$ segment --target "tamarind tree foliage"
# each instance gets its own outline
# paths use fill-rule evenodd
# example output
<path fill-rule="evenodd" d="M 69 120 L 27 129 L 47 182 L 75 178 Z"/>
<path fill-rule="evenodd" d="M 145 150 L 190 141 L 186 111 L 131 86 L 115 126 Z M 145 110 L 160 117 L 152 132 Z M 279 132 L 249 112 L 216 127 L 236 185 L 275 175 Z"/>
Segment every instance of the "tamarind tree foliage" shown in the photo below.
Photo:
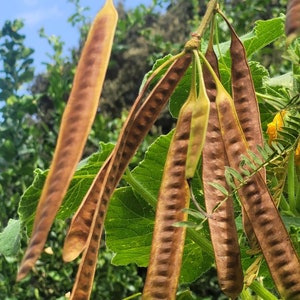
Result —
<path fill-rule="evenodd" d="M 34 221 L 58 135 L 64 108 L 71 90 L 74 71 L 82 49 L 72 51 L 70 58 L 63 58 L 60 38 L 49 40 L 54 49 L 53 64 L 47 64 L 47 73 L 34 77 L 32 56 L 33 50 L 24 46 L 25 38 L 20 32 L 24 24 L 20 21 L 6 21 L 0 34 L 1 57 L 0 100 L 4 103 L 1 108 L 0 183 L 0 296 L 4 299 L 66 299 L 89 299 L 112 299 L 260 299 L 300 299 L 300 280 L 293 277 L 299 270 L 300 239 L 300 41 L 297 36 L 300 25 L 288 14 L 299 16 L 299 1 L 275 5 L 271 11 L 265 8 L 269 1 L 252 1 L 246 10 L 233 1 L 220 4 L 206 7 L 205 1 L 153 1 L 153 7 L 126 12 L 120 4 L 117 8 L 119 17 L 107 74 L 97 113 L 83 154 L 56 215 L 56 220 L 41 254 L 36 249 L 41 232 Z M 247 97 L 257 99 L 259 113 L 255 114 L 238 107 L 245 85 L 237 81 L 246 76 Z M 76 11 L 69 21 L 81 26 L 83 45 L 89 26 L 81 12 L 79 1 L 73 1 Z M 105 219 L 104 238 L 97 234 L 100 251 L 91 255 L 96 229 L 104 226 L 93 214 L 98 210 L 101 222 Z M 174 200 L 178 194 L 185 195 L 163 212 L 163 198 L 173 188 Z M 194 112 L 203 104 L 205 96 L 211 109 L 202 111 L 201 127 Z M 207 183 L 205 172 L 214 173 L 222 164 L 222 175 Z M 209 142 L 211 136 L 219 142 L 221 152 L 209 156 L 213 149 Z M 233 253 L 237 253 L 242 274 L 234 277 L 239 264 L 230 265 Z M 23 256 L 29 237 L 37 231 L 38 238 Z M 275 15 L 259 15 L 260 19 L 254 19 L 260 7 Z M 24 255 L 21 271 L 23 280 L 15 282 L 19 265 Z M 221 200 L 209 205 L 211 189 Z M 169 4 L 165 13 L 156 11 L 154 5 Z M 168 110 L 153 100 L 162 96 L 165 105 L 169 99 Z M 245 49 L 241 58 L 233 52 L 238 45 Z M 216 123 L 212 116 L 214 108 L 220 128 L 212 130 Z M 34 255 L 39 257 L 36 264 L 25 265 Z M 194 110 L 187 109 L 187 103 L 192 99 L 195 103 Z M 64 237 L 70 238 L 71 247 L 63 246 Z M 208 138 L 203 146 L 196 133 Z M 39 213 L 41 218 L 51 210 L 51 206 Z M 215 54 L 215 63 L 209 59 L 208 51 Z M 30 82 L 29 92 L 19 89 Z M 180 163 L 186 171 L 178 177 Z M 197 162 L 186 157 L 197 153 Z M 229 263 L 222 265 L 218 259 L 219 255 Z M 242 149 L 236 156 L 230 147 Z M 145 93 L 144 102 L 134 98 Z M 224 227 L 231 217 L 234 226 Z M 84 254 L 81 263 L 77 257 L 82 250 Z M 79 251 L 82 236 L 87 239 Z M 76 214 L 69 233 L 70 219 Z M 237 128 L 231 140 L 231 128 Z M 129 162 L 121 164 L 128 157 L 134 157 Z M 167 220 L 171 220 L 171 225 L 161 225 Z M 262 198 L 259 209 L 254 205 Z M 278 242 L 281 236 L 285 236 L 284 243 Z M 142 87 L 137 83 L 143 75 Z M 154 115 L 147 120 L 147 111 Z M 203 147 L 206 154 L 199 158 Z M 90 194 L 93 199 L 85 206 Z M 97 259 L 97 269 L 91 258 Z M 99 192 L 101 201 L 94 199 Z M 176 265 L 172 274 L 169 266 Z M 185 150 L 185 158 L 178 162 Z M 48 38 L 42 30 L 40 36 Z M 259 128 L 248 135 L 255 126 Z M 102 182 L 111 190 L 107 192 Z M 160 113 L 161 117 L 151 126 Z M 270 220 L 269 209 L 273 212 Z M 196 146 L 199 151 L 191 151 Z"/>

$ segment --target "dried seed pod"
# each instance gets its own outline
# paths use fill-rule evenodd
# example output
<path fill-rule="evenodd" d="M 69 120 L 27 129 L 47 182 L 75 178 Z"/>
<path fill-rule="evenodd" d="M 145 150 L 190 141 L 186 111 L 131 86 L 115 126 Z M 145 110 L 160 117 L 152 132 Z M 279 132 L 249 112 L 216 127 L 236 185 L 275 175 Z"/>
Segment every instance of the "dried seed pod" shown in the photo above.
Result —
<path fill-rule="evenodd" d="M 175 299 L 180 271 L 186 231 L 184 227 L 175 227 L 174 223 L 187 220 L 187 214 L 181 210 L 188 207 L 189 199 L 189 189 L 185 174 L 186 170 L 186 164 L 189 142 L 191 123 L 194 108 L 195 96 L 196 98 L 194 87 L 192 87 L 188 99 L 181 108 L 173 137 L 170 144 L 164 169 L 163 176 L 158 198 L 150 258 L 142 299 Z"/>
<path fill-rule="evenodd" d="M 226 190 L 230 190 L 226 182 L 225 175 L 225 166 L 229 166 L 222 138 L 215 101 L 216 95 L 216 86 L 212 76 L 205 65 L 203 68 L 205 82 L 211 103 L 206 139 L 203 150 L 202 168 L 203 172 L 202 174 L 205 203 L 207 213 L 213 216 L 208 221 L 211 238 L 215 256 L 215 260 L 219 284 L 222 291 L 230 298 L 235 299 L 241 292 L 243 288 L 243 274 L 240 256 L 240 249 L 238 241 L 238 236 L 235 222 L 233 202 L 232 198 L 230 197 L 224 201 L 225 196 L 222 192 L 210 185 L 211 182 L 221 184 Z M 218 77 L 220 77 L 218 70 L 218 61 L 212 46 L 212 42 L 210 42 L 205 56 Z"/>
<path fill-rule="evenodd" d="M 69 230 L 65 239 L 64 244 L 62 255 L 65 262 L 69 262 L 73 260 L 78 257 L 85 247 L 86 245 L 90 230 L 93 220 L 93 218 L 97 204 L 99 193 L 102 185 L 101 185 L 109 169 L 109 165 L 111 161 L 112 154 L 106 160 L 101 169 L 97 175 L 90 188 L 78 209 L 72 219 Z"/>
<path fill-rule="evenodd" d="M 224 15 L 222 14 L 223 17 L 227 23 L 231 33 L 231 37 L 230 54 L 232 63 L 231 64 L 231 78 L 233 99 L 238 118 L 246 139 L 250 150 L 260 157 L 257 146 L 263 147 L 263 137 L 259 109 L 251 73 L 247 60 L 246 52 L 244 46 L 232 26 Z M 246 236 L 252 249 L 256 249 L 259 248 L 252 226 L 248 219 L 247 215 L 242 208 L 243 225 Z M 266 172 L 265 168 L 262 168 L 260 174 L 266 182 Z"/>
<path fill-rule="evenodd" d="M 86 43 L 83 49 L 74 80 L 72 90 L 66 107 L 63 115 L 56 148 L 51 166 L 42 193 L 38 206 L 33 227 L 32 235 L 26 252 L 22 262 L 16 280 L 20 280 L 26 276 L 38 258 L 44 246 L 48 233 L 66 192 L 82 154 L 83 149 L 95 116 L 110 55 L 113 39 L 118 17 L 115 9 L 111 0 L 109 0 L 97 15 L 89 32 Z"/>
<path fill-rule="evenodd" d="M 98 254 L 98 250 L 108 206 L 109 200 L 128 164 L 141 142 L 155 121 L 190 64 L 191 62 L 191 54 L 187 53 L 175 60 L 161 80 L 157 84 L 140 107 L 140 98 L 136 101 L 124 125 L 116 146 L 110 159 L 110 162 L 105 172 L 106 162 L 98 174 L 91 189 L 93 196 L 97 198 L 93 219 L 87 241 L 85 250 L 77 273 L 76 280 L 71 295 L 71 299 L 89 299 L 93 281 Z"/>
<path fill-rule="evenodd" d="M 289 43 L 300 34 L 300 1 L 298 0 L 289 0 L 288 2 L 286 18 L 285 27 L 285 31 L 288 38 L 288 43 Z"/>
<path fill-rule="evenodd" d="M 284 299 L 295 300 L 300 298 L 300 264 L 299 259 L 293 246 L 288 233 L 282 221 L 279 213 L 264 181 L 260 174 L 256 173 L 250 178 L 244 178 L 247 180 L 238 190 L 238 194 L 244 209 L 251 223 L 274 282 L 280 294 Z M 214 77 L 217 87 L 217 93 L 216 102 L 221 130 L 227 156 L 230 166 L 235 169 L 239 169 L 241 159 L 241 155 L 247 155 L 248 145 L 236 113 L 232 99 L 216 76 Z"/>

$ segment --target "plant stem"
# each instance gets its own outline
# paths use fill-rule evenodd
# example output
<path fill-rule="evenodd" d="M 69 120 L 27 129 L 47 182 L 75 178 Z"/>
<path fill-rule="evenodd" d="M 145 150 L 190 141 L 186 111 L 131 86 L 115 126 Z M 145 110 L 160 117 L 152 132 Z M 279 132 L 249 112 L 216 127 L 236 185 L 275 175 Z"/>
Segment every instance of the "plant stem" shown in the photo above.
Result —
<path fill-rule="evenodd" d="M 196 231 L 192 228 L 187 228 L 187 236 L 192 239 L 195 243 L 201 247 L 202 251 L 214 258 L 214 254 L 213 249 L 211 243 L 204 235 L 199 232 Z"/>
<path fill-rule="evenodd" d="M 278 298 L 276 297 L 271 293 L 261 284 L 257 281 L 255 280 L 251 283 L 250 287 L 258 296 L 265 300 L 278 300 Z"/>
<path fill-rule="evenodd" d="M 124 300 L 128 300 L 136 298 L 141 296 L 143 294 L 140 292 L 135 294 L 134 294 L 128 297 L 121 299 Z"/>
<path fill-rule="evenodd" d="M 252 300 L 253 298 L 248 289 L 244 287 L 244 288 L 241 293 L 240 296 L 241 299 L 244 300 Z"/>
<path fill-rule="evenodd" d="M 215 12 L 216 7 L 217 9 L 218 0 L 210 0 L 210 1 L 207 5 L 207 7 L 205 15 L 204 15 L 200 24 L 196 32 L 197 36 L 198 34 L 199 39 L 202 37 L 206 28 L 209 24 L 211 19 Z"/>

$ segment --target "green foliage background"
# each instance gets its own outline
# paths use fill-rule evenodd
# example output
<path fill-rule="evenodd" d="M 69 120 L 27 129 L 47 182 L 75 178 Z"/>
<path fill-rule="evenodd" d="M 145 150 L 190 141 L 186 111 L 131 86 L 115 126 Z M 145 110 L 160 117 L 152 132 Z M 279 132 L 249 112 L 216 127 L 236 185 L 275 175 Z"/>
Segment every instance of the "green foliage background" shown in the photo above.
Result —
<path fill-rule="evenodd" d="M 68 193 L 48 239 L 47 246 L 53 250 L 53 255 L 43 253 L 33 272 L 21 283 L 15 284 L 16 269 L 27 243 L 27 235 L 31 230 L 34 211 L 54 148 L 61 116 L 69 94 L 74 72 L 89 25 L 78 0 L 74 1 L 74 12 L 68 20 L 72 25 L 80 27 L 81 37 L 78 48 L 71 51 L 68 57 L 63 57 L 62 52 L 63 41 L 58 37 L 50 37 L 41 29 L 41 38 L 46 38 L 53 47 L 52 60 L 45 73 L 34 76 L 32 55 L 34 50 L 23 45 L 27 38 L 20 33 L 24 25 L 21 20 L 6 21 L 2 26 L 0 37 L 1 72 L 0 83 L 0 99 L 4 104 L 0 109 L 0 232 L 0 298 L 9 300 L 16 299 L 64 299 L 64 294 L 70 291 L 77 270 L 78 260 L 70 264 L 62 264 L 61 249 L 69 219 L 79 204 L 93 177 L 112 148 L 128 110 L 139 90 L 137 83 L 152 66 L 156 60 L 166 55 L 178 53 L 199 22 L 205 10 L 206 1 L 170 1 L 166 0 L 154 1 L 151 7 L 140 6 L 131 11 L 125 11 L 122 5 L 118 4 L 120 18 L 111 60 L 99 110 L 81 163 L 75 175 Z M 122 185 L 115 193 L 111 202 L 106 224 L 106 237 L 101 248 L 92 297 L 99 299 L 120 299 L 141 291 L 148 259 L 154 218 L 155 205 L 164 161 L 171 133 L 167 134 L 174 125 L 175 119 L 166 110 L 147 137 L 123 178 Z M 281 56 L 284 51 L 284 18 L 279 16 L 286 8 L 286 1 L 255 0 L 247 3 L 247 10 L 244 1 L 225 1 L 224 10 L 241 36 L 251 60 L 250 64 L 256 89 L 261 95 L 268 94 L 268 100 L 260 96 L 261 117 L 264 131 L 278 109 L 282 109 L 299 91 L 295 87 L 299 86 L 299 43 L 293 46 L 284 60 Z M 212 250 L 206 223 L 196 232 L 192 224 L 188 229 L 183 268 L 181 276 L 181 299 L 225 299 L 218 287 L 213 262 Z M 285 214 L 284 219 L 299 252 L 299 227 L 300 199 L 296 199 L 297 205 L 292 210 L 289 201 L 292 192 L 299 197 L 299 169 L 294 170 L 293 177 L 289 175 L 281 197 Z M 228 30 L 223 22 L 219 20 L 218 27 L 220 66 L 223 82 L 229 88 Z M 181 105 L 185 99 L 189 74 L 172 97 L 170 108 L 172 115 L 176 116 Z M 203 205 L 200 176 L 198 175 L 194 188 L 198 202 Z M 250 265 L 251 261 L 246 252 L 246 241 L 242 240 L 244 265 Z M 195 215 L 189 218 L 194 225 L 202 221 Z M 282 98 L 279 107 L 274 100 L 279 94 Z M 156 9 L 163 4 L 168 6 L 165 12 Z M 266 280 L 265 285 L 273 291 L 272 283 Z M 260 274 L 269 276 L 264 265 Z M 269 21 L 254 23 L 257 19 L 273 19 Z M 30 86 L 26 92 L 20 88 L 24 85 Z M 280 85 L 276 84 L 276 78 L 281 75 L 280 80 Z M 293 91 L 286 89 L 286 85 L 294 87 Z M 276 187 L 276 183 L 271 183 L 271 187 Z M 237 213 L 237 225 L 240 219 Z M 295 167 L 290 163 L 290 170 Z M 292 181 L 295 192 L 291 189 Z M 163 61 L 158 60 L 156 66 Z"/>

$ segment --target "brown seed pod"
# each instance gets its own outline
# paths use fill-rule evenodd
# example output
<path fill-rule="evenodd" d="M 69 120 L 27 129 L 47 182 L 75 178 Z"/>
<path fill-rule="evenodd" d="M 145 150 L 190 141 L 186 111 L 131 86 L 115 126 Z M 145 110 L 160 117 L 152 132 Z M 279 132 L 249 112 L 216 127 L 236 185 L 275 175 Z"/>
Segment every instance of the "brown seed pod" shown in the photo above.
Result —
<path fill-rule="evenodd" d="M 180 271 L 186 231 L 184 227 L 175 227 L 174 223 L 185 221 L 188 215 L 181 210 L 188 207 L 189 199 L 189 189 L 185 174 L 186 170 L 186 162 L 188 150 L 190 134 L 191 122 L 194 108 L 195 96 L 192 86 L 191 91 L 188 99 L 182 107 L 180 111 L 175 131 L 170 144 L 164 169 L 163 176 L 158 198 L 152 244 L 146 280 L 144 287 L 142 299 L 149 299 L 153 300 L 158 299 L 175 299 Z"/>
<path fill-rule="evenodd" d="M 62 118 L 57 144 L 49 173 L 46 180 L 38 206 L 33 227 L 32 235 L 17 276 L 17 280 L 20 280 L 26 276 L 38 258 L 44 246 L 48 233 L 66 192 L 82 154 L 83 149 L 95 116 L 110 55 L 113 39 L 118 17 L 115 9 L 111 0 L 108 0 L 96 17 L 93 23 L 89 33 L 79 61 L 70 96 Z"/>
<path fill-rule="evenodd" d="M 210 185 L 210 183 L 217 183 L 223 186 L 226 190 L 230 190 L 226 182 L 225 175 L 225 166 L 229 166 L 222 138 L 215 101 L 216 95 L 216 86 L 212 76 L 206 66 L 203 66 L 204 76 L 207 92 L 211 102 L 211 106 L 205 144 L 203 149 L 202 174 L 204 195 L 207 214 L 212 216 L 208 221 L 212 244 L 214 250 L 216 266 L 219 284 L 222 291 L 230 298 L 235 299 L 241 292 L 243 288 L 243 274 L 240 257 L 240 249 L 234 215 L 233 201 L 231 197 L 224 201 L 224 195 L 222 192 Z M 219 78 L 218 61 L 212 46 L 212 42 L 210 42 L 205 56 Z"/>
<path fill-rule="evenodd" d="M 87 242 L 88 237 L 92 223 L 94 214 L 98 199 L 100 190 L 105 177 L 108 171 L 112 156 L 111 154 L 102 167 L 100 171 L 97 175 L 95 179 L 90 188 L 73 218 L 68 232 L 64 242 L 63 253 L 62 252 L 64 262 L 69 262 L 73 260 L 78 257 L 85 247 Z"/>
<path fill-rule="evenodd" d="M 252 77 L 248 63 L 245 48 L 232 26 L 223 14 L 222 15 L 227 23 L 231 33 L 231 37 L 230 54 L 232 63 L 231 66 L 231 72 L 232 94 L 235 107 L 239 120 L 241 126 L 250 149 L 253 152 L 258 156 L 260 155 L 257 149 L 257 145 L 263 147 L 263 137 L 261 125 L 260 114 L 257 100 Z M 252 226 L 248 219 L 247 215 L 244 211 L 242 215 L 243 219 L 243 225 L 246 236 L 252 249 L 256 249 L 259 248 Z M 262 177 L 266 182 L 266 171 L 264 168 L 259 171 Z"/>
<path fill-rule="evenodd" d="M 274 282 L 281 296 L 285 299 L 300 299 L 300 263 L 287 231 L 282 221 L 279 213 L 264 181 L 260 174 L 257 173 L 250 178 L 245 178 L 246 182 L 239 187 L 238 194 L 244 209 L 251 223 Z M 238 170 L 241 162 L 241 155 L 247 155 L 248 145 L 236 113 L 233 100 L 224 88 L 216 76 L 215 79 L 217 86 L 217 94 L 216 101 L 221 131 L 228 160 L 231 167 Z"/>
<path fill-rule="evenodd" d="M 288 37 L 288 39 L 292 40 L 298 36 L 299 36 L 300 30 L 300 1 L 298 0 L 289 0 L 288 2 L 286 18 L 285 26 L 285 30 L 286 34 Z"/>
<path fill-rule="evenodd" d="M 71 295 L 71 299 L 89 299 L 93 281 L 98 254 L 98 250 L 108 206 L 109 200 L 128 164 L 143 139 L 152 126 L 155 121 L 190 64 L 191 62 L 191 53 L 186 53 L 172 64 L 162 79 L 157 84 L 140 107 L 139 97 L 132 109 L 123 128 L 116 146 L 110 159 L 109 165 L 104 164 L 93 184 L 91 191 L 96 199 L 93 219 L 83 255 Z"/>

